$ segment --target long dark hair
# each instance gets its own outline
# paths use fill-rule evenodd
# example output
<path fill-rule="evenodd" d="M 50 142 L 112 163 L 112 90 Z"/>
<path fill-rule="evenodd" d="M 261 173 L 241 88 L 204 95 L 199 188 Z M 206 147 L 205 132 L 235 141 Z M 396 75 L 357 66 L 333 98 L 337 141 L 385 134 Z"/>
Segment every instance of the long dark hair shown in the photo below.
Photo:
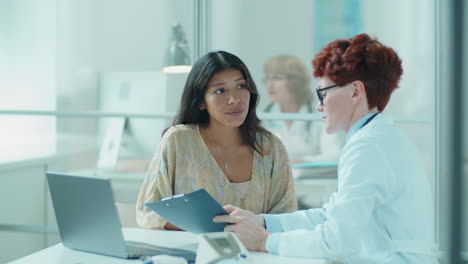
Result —
<path fill-rule="evenodd" d="M 204 96 L 210 79 L 217 73 L 229 69 L 235 69 L 240 71 L 245 79 L 247 87 L 250 93 L 249 109 L 245 121 L 240 127 L 240 132 L 243 142 L 254 150 L 263 155 L 263 144 L 257 138 L 257 133 L 270 137 L 270 133 L 260 125 L 261 122 L 256 113 L 256 109 L 259 99 L 258 91 L 249 71 L 245 64 L 236 56 L 225 51 L 211 52 L 205 55 L 196 62 L 189 73 L 184 89 L 177 114 L 171 125 L 186 124 L 194 124 L 203 125 L 208 124 L 210 118 L 207 111 L 202 111 L 200 107 L 204 101 Z"/>

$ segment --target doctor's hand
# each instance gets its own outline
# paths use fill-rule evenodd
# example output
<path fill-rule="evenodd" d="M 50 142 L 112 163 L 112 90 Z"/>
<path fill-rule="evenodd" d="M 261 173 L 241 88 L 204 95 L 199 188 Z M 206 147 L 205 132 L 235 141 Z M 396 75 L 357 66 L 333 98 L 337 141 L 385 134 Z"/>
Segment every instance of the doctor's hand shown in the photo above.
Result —
<path fill-rule="evenodd" d="M 230 216 L 242 217 L 246 218 L 259 225 L 260 226 L 265 228 L 265 221 L 263 216 L 255 214 L 247 210 L 242 209 L 231 205 L 227 205 L 223 207 Z"/>
<path fill-rule="evenodd" d="M 267 237 L 270 233 L 257 223 L 254 220 L 257 215 L 254 214 L 249 211 L 233 207 L 232 213 L 229 215 L 222 215 L 214 217 L 213 220 L 215 222 L 225 222 L 230 224 L 225 227 L 224 231 L 229 232 L 233 232 L 242 242 L 248 249 L 256 251 L 266 251 L 265 245 Z M 230 212 L 230 210 L 226 210 L 226 211 Z M 262 221 L 263 223 L 263 216 Z"/>

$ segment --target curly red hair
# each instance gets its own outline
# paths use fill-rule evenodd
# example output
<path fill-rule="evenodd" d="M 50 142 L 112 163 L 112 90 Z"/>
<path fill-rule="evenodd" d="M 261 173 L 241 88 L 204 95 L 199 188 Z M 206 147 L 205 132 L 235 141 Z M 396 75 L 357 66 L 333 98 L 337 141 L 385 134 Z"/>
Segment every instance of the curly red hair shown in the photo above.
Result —
<path fill-rule="evenodd" d="M 317 78 L 323 77 L 327 77 L 336 83 L 341 83 L 346 84 L 356 80 L 360 80 L 364 83 L 366 91 L 368 103 L 370 109 L 377 107 L 379 111 L 384 110 L 390 98 L 392 92 L 398 87 L 398 83 L 403 72 L 401 64 L 401 60 L 393 49 L 382 44 L 376 38 L 372 38 L 366 34 L 360 34 L 349 39 L 339 39 L 330 43 L 319 52 L 312 61 L 312 65 L 314 69 L 313 75 Z"/>

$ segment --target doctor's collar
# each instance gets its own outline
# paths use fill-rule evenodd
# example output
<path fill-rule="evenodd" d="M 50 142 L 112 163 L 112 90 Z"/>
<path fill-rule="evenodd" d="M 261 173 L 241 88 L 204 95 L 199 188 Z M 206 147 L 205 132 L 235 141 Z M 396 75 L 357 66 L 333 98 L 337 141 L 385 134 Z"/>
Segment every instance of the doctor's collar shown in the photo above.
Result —
<path fill-rule="evenodd" d="M 375 113 L 369 113 L 367 114 L 362 117 L 352 125 L 348 132 L 346 136 L 346 142 L 348 142 L 351 137 L 361 128 L 368 124 L 373 118 L 379 114 L 381 113 L 379 112 Z"/>

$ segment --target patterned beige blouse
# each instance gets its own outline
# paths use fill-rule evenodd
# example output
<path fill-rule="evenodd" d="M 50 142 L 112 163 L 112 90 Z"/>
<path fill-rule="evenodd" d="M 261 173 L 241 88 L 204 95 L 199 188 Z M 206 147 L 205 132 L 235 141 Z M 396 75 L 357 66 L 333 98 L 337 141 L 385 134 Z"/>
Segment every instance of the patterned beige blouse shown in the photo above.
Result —
<path fill-rule="evenodd" d="M 230 183 L 217 163 L 206 145 L 200 133 L 198 125 L 176 125 L 168 130 L 163 137 L 158 151 L 153 158 L 146 177 L 142 185 L 137 202 L 137 223 L 145 228 L 163 229 L 167 222 L 144 204 L 148 202 L 158 201 L 165 197 L 183 193 L 189 193 L 204 187 L 221 205 L 231 204 L 251 211 L 255 213 L 267 213 L 274 214 L 297 211 L 297 203 L 289 160 L 284 146 L 276 136 L 272 135 L 270 139 L 263 137 L 263 141 L 265 156 L 254 151 L 252 174 L 247 196 L 243 200 L 238 197 L 236 190 Z"/>

